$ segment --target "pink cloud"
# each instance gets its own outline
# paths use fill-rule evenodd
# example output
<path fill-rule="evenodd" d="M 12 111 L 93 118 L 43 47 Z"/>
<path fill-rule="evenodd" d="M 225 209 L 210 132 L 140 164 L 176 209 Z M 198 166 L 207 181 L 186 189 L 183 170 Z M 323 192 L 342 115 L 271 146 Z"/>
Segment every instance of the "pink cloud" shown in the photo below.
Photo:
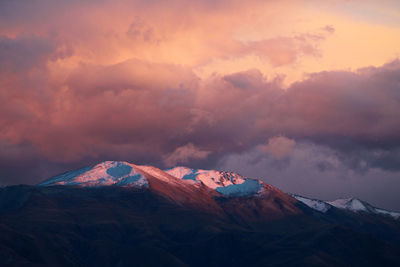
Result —
<path fill-rule="evenodd" d="M 193 160 L 201 160 L 206 158 L 211 152 L 211 151 L 202 150 L 195 146 L 191 143 L 187 143 L 189 144 L 177 148 L 170 154 L 164 157 L 164 163 L 168 166 L 175 166 L 178 164 L 185 164 Z"/>
<path fill-rule="evenodd" d="M 268 139 L 268 143 L 259 147 L 260 150 L 265 151 L 277 159 L 281 159 L 289 155 L 293 152 L 296 143 L 294 140 L 287 138 L 283 136 L 275 136 L 277 137 L 272 137 Z"/>
<path fill-rule="evenodd" d="M 45 80 L 43 74 L 44 68 L 39 72 L 33 72 L 31 78 L 40 82 L 27 84 L 9 81 L 8 77 L 1 78 L 4 85 L 2 92 L 1 139 L 15 144 L 30 143 L 36 147 L 47 157 L 55 161 L 70 162 L 88 157 L 101 158 L 111 150 L 113 155 L 118 155 L 118 148 L 128 157 L 136 155 L 156 161 L 162 156 L 174 152 L 177 148 L 196 140 L 196 146 L 202 151 L 212 151 L 215 156 L 235 151 L 239 151 L 263 142 L 267 138 L 283 134 L 291 139 L 306 138 L 329 142 L 332 138 L 356 140 L 361 143 L 378 146 L 382 141 L 396 143 L 400 126 L 397 119 L 400 109 L 397 93 L 396 77 L 400 69 L 397 61 L 378 68 L 363 69 L 358 72 L 329 72 L 317 73 L 287 89 L 282 89 L 279 79 L 268 81 L 259 71 L 255 70 L 223 76 L 215 75 L 205 80 L 199 79 L 189 68 L 131 60 L 110 66 L 82 66 L 63 81 Z"/>

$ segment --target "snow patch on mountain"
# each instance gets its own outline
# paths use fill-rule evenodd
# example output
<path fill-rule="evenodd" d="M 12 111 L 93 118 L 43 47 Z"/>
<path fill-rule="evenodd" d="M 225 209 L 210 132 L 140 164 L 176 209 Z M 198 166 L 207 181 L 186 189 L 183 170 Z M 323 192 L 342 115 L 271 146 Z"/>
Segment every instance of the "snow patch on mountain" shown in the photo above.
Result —
<path fill-rule="evenodd" d="M 196 175 L 198 170 L 191 169 L 186 167 L 175 167 L 173 168 L 172 168 L 165 170 L 164 171 L 169 174 L 180 179 L 186 180 L 188 179 L 196 181 Z"/>
<path fill-rule="evenodd" d="M 304 204 L 313 209 L 324 213 L 328 211 L 331 207 L 331 205 L 326 203 L 326 202 L 320 200 L 303 197 L 298 195 L 292 194 L 293 197 Z"/>
<path fill-rule="evenodd" d="M 245 196 L 254 195 L 258 193 L 259 193 L 262 188 L 262 184 L 260 181 L 256 180 L 249 179 L 242 182 L 244 183 L 238 184 L 233 184 L 223 187 L 218 187 L 217 186 L 216 191 L 224 195 L 233 196 Z"/>
<path fill-rule="evenodd" d="M 340 199 L 328 202 L 331 205 L 341 209 L 349 210 L 355 212 L 364 212 L 374 214 L 378 214 L 388 216 L 390 216 L 396 219 L 400 219 L 400 213 L 398 212 L 389 211 L 379 208 L 377 208 L 373 206 L 368 203 L 356 198 L 343 198 L 345 199 Z"/>
<path fill-rule="evenodd" d="M 148 165 L 136 165 L 137 168 L 150 175 L 158 179 L 168 183 L 173 184 L 177 186 L 185 186 L 198 184 L 195 181 L 183 180 L 162 170 L 152 166 Z"/>
<path fill-rule="evenodd" d="M 183 180 L 189 180 L 201 183 L 210 188 L 215 190 L 221 194 L 229 196 L 249 196 L 257 194 L 262 191 L 263 184 L 261 181 L 252 179 L 246 178 L 236 173 L 232 172 L 227 172 L 212 170 L 192 169 L 184 167 L 173 167 L 164 171 L 171 175 Z"/>
<path fill-rule="evenodd" d="M 343 199 L 339 199 L 332 201 L 326 202 L 333 206 L 341 209 L 345 209 L 350 210 L 356 212 L 362 211 L 365 212 L 369 211 L 368 207 L 369 205 L 356 198 L 347 198 Z"/>
<path fill-rule="evenodd" d="M 197 182 L 201 182 L 208 187 L 214 189 L 218 187 L 224 187 L 230 185 L 243 183 L 247 179 L 243 177 L 236 173 L 230 172 L 225 172 L 213 170 L 192 169 L 184 167 L 175 167 L 164 171 L 180 179 L 187 180 L 192 180 Z"/>
<path fill-rule="evenodd" d="M 325 213 L 333 207 L 340 209 L 359 213 L 359 212 L 389 216 L 390 216 L 396 219 L 400 219 L 400 213 L 398 212 L 389 211 L 382 209 L 374 207 L 366 202 L 356 198 L 347 198 L 339 199 L 332 201 L 325 201 L 314 199 L 307 198 L 300 195 L 290 194 L 295 198 L 309 207 L 315 210 Z"/>
<path fill-rule="evenodd" d="M 140 188 L 144 187 L 148 187 L 148 181 L 141 173 L 136 170 L 132 164 L 126 162 L 112 161 L 107 161 L 90 167 L 86 167 L 78 170 L 65 173 L 51 178 L 39 184 L 39 186 L 64 185 L 85 186 L 105 186 L 109 185 L 126 186 L 131 186 Z"/>
<path fill-rule="evenodd" d="M 396 219 L 400 219 L 400 212 L 398 212 L 388 211 L 383 209 L 375 208 L 375 211 L 380 214 L 390 216 Z"/>

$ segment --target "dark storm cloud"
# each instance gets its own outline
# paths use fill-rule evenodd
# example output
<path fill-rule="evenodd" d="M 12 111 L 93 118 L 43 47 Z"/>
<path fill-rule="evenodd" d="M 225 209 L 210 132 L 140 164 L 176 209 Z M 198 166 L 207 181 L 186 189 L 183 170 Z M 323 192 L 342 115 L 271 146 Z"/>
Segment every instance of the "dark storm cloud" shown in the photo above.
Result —
<path fill-rule="evenodd" d="M 365 161 L 368 167 L 381 167 L 387 169 L 399 169 L 399 157 L 398 150 L 400 143 L 400 121 L 397 117 L 400 113 L 400 87 L 399 83 L 400 71 L 400 62 L 396 60 L 378 68 L 373 67 L 360 70 L 356 73 L 348 72 L 325 72 L 311 75 L 309 79 L 295 84 L 285 93 L 284 101 L 275 106 L 276 117 L 265 121 L 279 126 L 283 133 L 294 138 L 306 139 L 332 147 L 341 152 L 343 158 L 357 169 L 360 161 Z"/>

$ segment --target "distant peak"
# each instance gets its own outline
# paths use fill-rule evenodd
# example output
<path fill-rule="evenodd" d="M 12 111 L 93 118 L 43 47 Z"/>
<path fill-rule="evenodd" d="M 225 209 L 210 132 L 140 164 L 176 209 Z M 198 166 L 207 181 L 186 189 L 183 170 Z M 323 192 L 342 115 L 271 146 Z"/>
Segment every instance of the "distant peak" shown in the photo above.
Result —
<path fill-rule="evenodd" d="M 377 208 L 362 200 L 356 197 L 344 198 L 337 199 L 333 201 L 325 201 L 314 199 L 307 198 L 302 196 L 292 194 L 296 199 L 309 207 L 315 210 L 325 213 L 330 210 L 331 206 L 339 209 L 346 210 L 359 213 L 360 212 L 364 213 L 377 214 L 388 216 L 398 219 L 400 218 L 400 213 L 398 212 L 389 211 L 379 208 Z"/>
<path fill-rule="evenodd" d="M 363 201 L 357 198 L 352 197 L 350 198 L 345 198 L 339 199 L 332 201 L 326 203 L 328 203 L 333 206 L 338 207 L 336 208 L 346 209 L 354 211 L 368 211 L 369 205 Z"/>
<path fill-rule="evenodd" d="M 326 202 L 316 199 L 307 198 L 305 197 L 294 194 L 290 194 L 299 201 L 311 208 L 313 209 L 324 213 L 328 211 L 331 207 L 331 205 L 326 203 Z"/>

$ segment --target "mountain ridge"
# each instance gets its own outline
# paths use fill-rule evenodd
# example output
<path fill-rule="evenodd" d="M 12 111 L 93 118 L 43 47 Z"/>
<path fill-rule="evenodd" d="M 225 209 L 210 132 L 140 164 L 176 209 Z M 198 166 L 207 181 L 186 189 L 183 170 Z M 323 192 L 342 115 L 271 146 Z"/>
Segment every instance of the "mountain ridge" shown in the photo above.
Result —
<path fill-rule="evenodd" d="M 192 169 L 179 167 L 164 171 L 151 166 L 141 166 L 123 162 L 105 162 L 100 164 L 55 176 L 44 181 L 38 185 L 22 185 L 0 188 L 0 261 L 6 266 L 158 266 L 356 266 L 398 266 L 400 262 L 400 222 L 389 217 L 371 213 L 355 212 L 331 206 L 327 212 L 318 211 L 278 189 L 263 182 L 262 192 L 242 190 L 241 185 L 250 179 L 235 173 Z M 216 188 L 227 188 L 239 185 L 239 190 L 218 192 Z"/>
<path fill-rule="evenodd" d="M 367 202 L 354 197 L 348 198 L 342 198 L 331 201 L 325 201 L 317 199 L 309 198 L 295 194 L 290 194 L 299 201 L 311 208 L 320 212 L 324 213 L 328 212 L 332 207 L 357 213 L 366 213 L 387 216 L 391 217 L 394 219 L 400 219 L 400 212 L 392 211 L 381 208 L 375 207 Z"/>
<path fill-rule="evenodd" d="M 261 196 L 268 191 L 276 191 L 285 194 L 284 192 L 266 183 L 259 179 L 248 178 L 234 172 L 211 170 L 196 169 L 180 166 L 172 167 L 164 170 L 148 165 L 137 165 L 124 161 L 106 161 L 95 165 L 68 172 L 54 176 L 38 184 L 38 186 L 51 186 L 58 185 L 81 186 L 123 186 L 141 188 L 148 188 L 150 183 L 156 184 L 161 182 L 171 184 L 177 187 L 183 187 L 187 190 L 192 191 L 193 195 L 187 195 L 186 198 L 194 198 L 194 191 L 207 191 L 213 197 L 247 197 L 254 197 Z M 325 201 L 306 197 L 295 194 L 287 194 L 309 207 L 320 212 L 325 213 L 333 207 L 353 212 L 361 212 L 393 217 L 395 219 L 400 219 L 400 213 L 375 207 L 364 201 L 356 198 L 340 199 L 329 201 Z M 177 195 L 169 194 L 170 199 L 175 199 Z M 204 200 L 209 198 L 203 195 Z M 162 191 L 160 185 L 158 190 Z"/>

